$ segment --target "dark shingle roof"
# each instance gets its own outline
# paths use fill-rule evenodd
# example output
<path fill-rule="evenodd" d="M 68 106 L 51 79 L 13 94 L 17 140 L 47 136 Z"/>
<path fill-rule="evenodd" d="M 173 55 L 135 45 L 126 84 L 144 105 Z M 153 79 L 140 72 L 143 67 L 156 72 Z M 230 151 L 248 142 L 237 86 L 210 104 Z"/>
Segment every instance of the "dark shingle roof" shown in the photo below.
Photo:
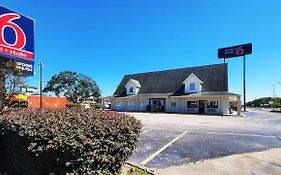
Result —
<path fill-rule="evenodd" d="M 213 91 L 228 91 L 228 75 L 227 64 L 215 64 L 213 65 L 208 65 L 195 67 L 185 68 L 152 72 L 135 74 L 125 75 L 114 93 L 114 96 L 126 96 L 126 91 L 125 86 L 130 79 L 138 80 L 141 85 L 141 87 L 138 94 L 161 93 L 171 93 L 175 95 L 184 95 L 184 86 L 183 82 L 192 72 L 196 76 L 203 81 L 202 92 Z"/>

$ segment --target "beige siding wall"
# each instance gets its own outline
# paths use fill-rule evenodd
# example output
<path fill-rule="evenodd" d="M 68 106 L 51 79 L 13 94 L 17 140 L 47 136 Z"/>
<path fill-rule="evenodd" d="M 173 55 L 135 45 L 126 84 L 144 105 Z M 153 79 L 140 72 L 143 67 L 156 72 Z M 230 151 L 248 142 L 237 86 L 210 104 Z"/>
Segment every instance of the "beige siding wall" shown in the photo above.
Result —
<path fill-rule="evenodd" d="M 229 114 L 229 97 L 222 97 L 220 101 L 221 101 L 221 113 L 224 114 Z"/>
<path fill-rule="evenodd" d="M 111 109 L 115 111 L 125 111 L 126 107 L 125 104 L 126 106 L 125 99 L 115 99 L 117 98 L 111 100 Z M 119 106 L 118 104 L 119 101 Z"/>
<path fill-rule="evenodd" d="M 185 113 L 198 113 L 199 111 L 199 100 L 205 100 L 205 113 L 208 114 L 229 114 L 229 98 L 227 97 L 210 97 L 202 98 L 204 97 L 192 98 L 175 97 L 173 98 L 168 98 L 166 101 L 166 112 Z M 218 101 L 218 107 L 216 108 L 207 108 L 207 101 Z M 195 108 L 187 108 L 187 101 L 197 101 L 197 107 Z"/>
<path fill-rule="evenodd" d="M 146 106 L 149 105 L 149 99 L 147 98 L 141 98 L 137 99 L 131 98 L 126 99 L 124 98 L 113 98 L 111 104 L 111 109 L 115 111 L 146 111 Z M 122 105 L 118 106 L 118 100 L 120 105 L 121 104 Z"/>
<path fill-rule="evenodd" d="M 187 108 L 187 101 L 198 101 L 198 99 L 194 98 L 183 98 L 179 97 L 181 98 L 169 98 L 168 101 L 167 106 L 168 104 L 167 110 L 168 108 L 167 112 L 171 112 L 186 113 L 198 113 L 198 105 L 199 105 L 197 102 L 197 108 Z"/>
<path fill-rule="evenodd" d="M 198 113 L 199 111 L 199 100 L 205 100 L 205 114 L 229 114 L 229 98 L 227 97 L 196 97 L 192 98 L 180 97 L 172 97 L 168 98 L 169 97 L 165 98 L 165 112 L 184 113 Z M 112 99 L 111 108 L 115 111 L 146 111 L 146 106 L 149 105 L 149 98 L 135 98 L 137 99 L 131 98 L 126 99 L 122 98 L 114 98 L 116 99 Z M 207 103 L 208 99 L 210 101 L 218 101 L 218 107 L 216 108 L 207 108 Z M 187 108 L 187 101 L 197 101 L 197 107 L 195 108 Z M 131 101 L 132 106 L 128 106 L 128 101 Z M 119 100 L 119 106 L 117 105 Z M 142 107 L 141 105 L 142 102 Z"/>
<path fill-rule="evenodd" d="M 222 114 L 221 111 L 222 111 L 221 108 L 221 104 L 220 97 L 210 97 L 203 99 L 206 100 L 205 103 L 206 101 L 205 106 L 205 113 L 208 114 Z M 216 108 L 207 108 L 207 101 L 218 101 L 218 107 Z"/>

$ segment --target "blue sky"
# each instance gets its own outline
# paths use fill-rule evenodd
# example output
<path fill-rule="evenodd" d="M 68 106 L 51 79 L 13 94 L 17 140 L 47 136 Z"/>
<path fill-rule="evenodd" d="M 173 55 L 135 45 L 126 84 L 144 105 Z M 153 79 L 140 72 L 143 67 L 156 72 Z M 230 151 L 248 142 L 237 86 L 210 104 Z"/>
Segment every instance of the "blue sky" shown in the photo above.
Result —
<path fill-rule="evenodd" d="M 281 0 L 237 0 L 233 1 L 227 0 L 123 0 L 100 1 L 77 0 L 62 0 L 58 1 L 52 0 L 45 1 L 31 0 L 27 1 L 11 0 L 2 0 L 1 5 L 35 19 L 36 23 L 35 45 L 36 61 L 36 75 L 28 79 L 29 84 L 35 86 L 39 85 L 38 61 L 42 60 L 45 64 L 44 71 L 44 85 L 55 74 L 65 70 L 75 71 L 86 75 L 94 79 L 100 87 L 103 95 L 111 95 L 125 74 L 137 73 L 218 63 L 223 63 L 217 57 L 217 48 L 253 42 L 253 54 L 246 57 L 247 67 L 247 99 L 250 100 L 264 96 L 272 96 L 272 84 L 281 81 Z M 229 91 L 242 94 L 242 58 L 237 57 L 227 60 L 229 64 Z M 276 89 L 276 94 L 281 97 L 281 84 Z"/>

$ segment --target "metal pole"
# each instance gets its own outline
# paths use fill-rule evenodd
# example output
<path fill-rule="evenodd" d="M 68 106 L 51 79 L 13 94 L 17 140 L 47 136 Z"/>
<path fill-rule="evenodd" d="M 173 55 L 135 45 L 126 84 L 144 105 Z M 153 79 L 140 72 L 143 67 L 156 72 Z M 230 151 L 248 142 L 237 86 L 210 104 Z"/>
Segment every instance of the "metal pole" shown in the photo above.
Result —
<path fill-rule="evenodd" d="M 245 78 L 246 70 L 245 63 L 246 65 L 245 61 L 246 63 L 245 58 L 245 54 L 243 57 L 243 91 L 244 105 L 244 112 L 246 112 L 246 82 Z"/>
<path fill-rule="evenodd" d="M 41 60 L 39 64 L 40 66 L 40 109 L 44 108 L 43 107 L 43 105 L 42 96 L 43 96 L 42 91 L 42 63 Z"/>
<path fill-rule="evenodd" d="M 276 82 L 278 83 L 274 83 L 273 86 L 273 98 L 276 97 L 275 90 L 275 86 L 279 84 L 281 84 L 281 82 Z"/>
<path fill-rule="evenodd" d="M 273 99 L 275 96 L 275 84 L 273 84 Z"/>

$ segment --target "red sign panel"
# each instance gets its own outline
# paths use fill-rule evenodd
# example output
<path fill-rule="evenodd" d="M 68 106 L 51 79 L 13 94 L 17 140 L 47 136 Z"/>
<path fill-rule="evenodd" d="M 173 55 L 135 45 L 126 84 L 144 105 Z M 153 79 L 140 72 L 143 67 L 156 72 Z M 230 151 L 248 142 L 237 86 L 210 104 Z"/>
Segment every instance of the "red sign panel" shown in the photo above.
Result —
<path fill-rule="evenodd" d="M 0 7 L 0 61 L 3 60 L 10 59 L 14 60 L 15 64 L 24 63 L 24 65 L 28 65 L 28 72 L 26 66 L 20 66 L 24 76 L 28 76 L 33 75 L 34 53 L 34 20 L 26 17 L 1 6 Z M 31 65 L 32 69 L 30 70 Z"/>

